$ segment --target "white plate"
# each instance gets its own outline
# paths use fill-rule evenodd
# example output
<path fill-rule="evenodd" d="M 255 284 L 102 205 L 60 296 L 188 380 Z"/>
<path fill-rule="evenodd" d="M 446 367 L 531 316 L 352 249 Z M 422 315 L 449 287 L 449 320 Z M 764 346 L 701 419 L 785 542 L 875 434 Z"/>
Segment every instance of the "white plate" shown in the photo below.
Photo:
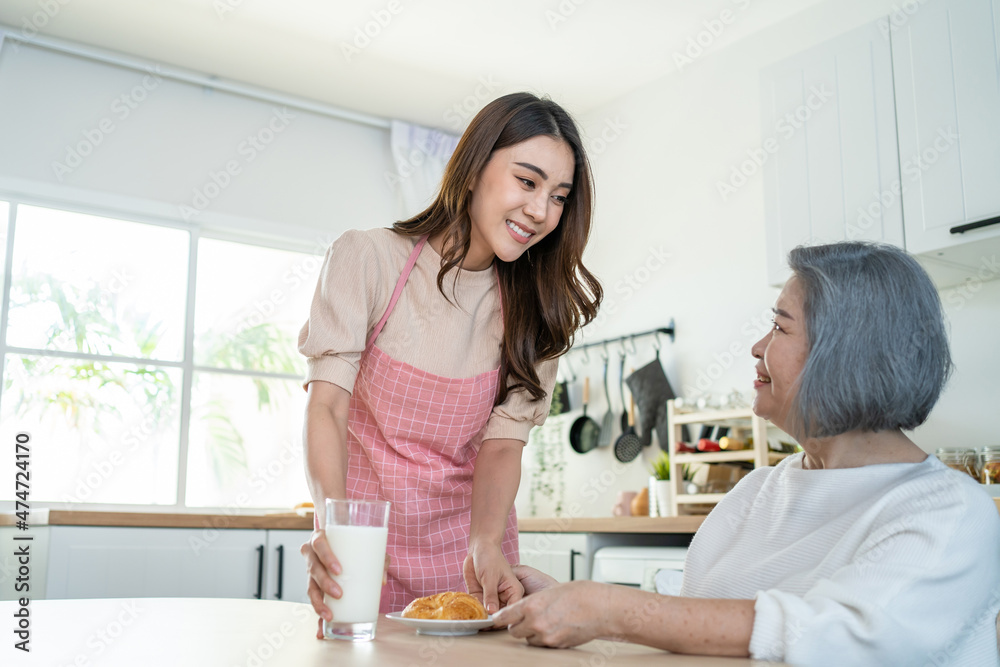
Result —
<path fill-rule="evenodd" d="M 493 623 L 492 617 L 478 620 L 442 620 L 407 618 L 402 617 L 400 612 L 394 612 L 384 615 L 388 618 L 414 628 L 417 634 L 443 636 L 458 636 L 475 635 L 482 629 L 491 627 Z"/>

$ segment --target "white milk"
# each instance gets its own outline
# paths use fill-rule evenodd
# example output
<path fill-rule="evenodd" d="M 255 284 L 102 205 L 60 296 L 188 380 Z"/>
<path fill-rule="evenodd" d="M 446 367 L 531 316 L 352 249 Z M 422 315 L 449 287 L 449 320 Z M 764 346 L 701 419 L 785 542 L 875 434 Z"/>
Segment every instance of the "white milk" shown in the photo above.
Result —
<path fill-rule="evenodd" d="M 343 592 L 339 600 L 325 594 L 325 603 L 331 609 L 334 622 L 366 623 L 376 621 L 378 616 L 388 531 L 387 527 L 343 526 L 327 526 L 326 533 L 328 543 L 342 566 L 341 574 L 333 577 Z"/>

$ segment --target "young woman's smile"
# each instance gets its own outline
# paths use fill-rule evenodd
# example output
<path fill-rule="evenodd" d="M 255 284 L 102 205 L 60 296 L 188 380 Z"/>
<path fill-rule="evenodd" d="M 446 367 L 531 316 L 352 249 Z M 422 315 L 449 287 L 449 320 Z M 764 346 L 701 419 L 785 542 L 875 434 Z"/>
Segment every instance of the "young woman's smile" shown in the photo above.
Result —
<path fill-rule="evenodd" d="M 572 151 L 565 141 L 541 135 L 493 152 L 473 188 L 469 208 L 471 221 L 470 248 L 462 268 L 469 270 L 481 270 L 489 267 L 495 257 L 506 262 L 513 262 L 529 247 L 538 243 L 558 225 L 572 185 L 575 164 Z"/>

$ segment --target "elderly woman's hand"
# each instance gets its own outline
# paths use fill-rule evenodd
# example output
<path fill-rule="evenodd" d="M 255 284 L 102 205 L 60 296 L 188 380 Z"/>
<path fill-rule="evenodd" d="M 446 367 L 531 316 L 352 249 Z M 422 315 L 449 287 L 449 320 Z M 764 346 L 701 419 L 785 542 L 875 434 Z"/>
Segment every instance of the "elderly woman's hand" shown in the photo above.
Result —
<path fill-rule="evenodd" d="M 558 585 L 559 583 L 556 579 L 532 567 L 518 564 L 512 567 L 512 571 L 523 587 L 525 595 L 529 595 Z"/>
<path fill-rule="evenodd" d="M 589 581 L 575 581 L 540 590 L 526 597 L 519 602 L 503 609 L 494 616 L 495 627 L 507 626 L 511 636 L 526 639 L 530 645 L 564 648 L 578 645 L 599 637 L 612 634 L 608 616 L 613 586 Z"/>

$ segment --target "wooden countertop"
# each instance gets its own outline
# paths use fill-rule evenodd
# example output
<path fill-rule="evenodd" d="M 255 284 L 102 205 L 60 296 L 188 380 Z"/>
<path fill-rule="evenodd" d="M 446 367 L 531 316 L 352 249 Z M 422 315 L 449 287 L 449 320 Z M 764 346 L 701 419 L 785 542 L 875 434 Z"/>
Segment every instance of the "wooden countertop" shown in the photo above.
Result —
<path fill-rule="evenodd" d="M 136 512 L 116 512 L 54 509 L 47 512 L 47 524 L 65 526 L 148 527 L 239 529 L 276 529 L 311 530 L 313 523 L 311 514 L 304 518 L 293 513 L 248 515 Z M 520 532 L 655 533 L 694 533 L 703 520 L 703 516 L 661 518 L 639 517 L 550 518 L 519 518 L 518 525 Z M 43 512 L 34 511 L 29 522 L 33 526 L 46 524 Z M 0 515 L 0 525 L 13 525 L 15 518 L 10 514 Z"/>
<path fill-rule="evenodd" d="M 276 529 L 311 530 L 313 525 L 312 513 L 303 518 L 293 512 L 255 515 L 176 513 L 136 512 L 116 512 L 77 510 L 53 510 L 47 510 L 47 522 L 44 518 L 45 511 L 32 510 L 29 525 L 94 526 L 117 527 L 149 527 L 239 529 Z M 0 516 L 0 525 L 14 525 L 15 517 L 8 513 Z"/>
<path fill-rule="evenodd" d="M 681 533 L 694 534 L 706 517 L 702 516 L 658 517 L 628 516 L 630 517 L 566 518 L 519 518 L 518 523 L 519 532 L 545 533 L 556 532 L 597 533 L 651 533 L 658 534 Z"/>
<path fill-rule="evenodd" d="M 274 514 L 248 515 L 136 512 L 115 512 L 53 509 L 32 511 L 29 523 L 34 526 L 42 525 L 143 527 L 259 529 L 311 530 L 313 524 L 312 514 L 302 517 L 292 512 Z M 704 520 L 704 516 L 659 517 L 636 517 L 518 518 L 519 532 L 541 533 L 560 532 L 595 533 L 635 533 L 694 534 Z M 0 526 L 13 526 L 16 518 L 10 513 L 0 514 Z M 999 513 L 1000 498 L 994 498 Z"/>
<path fill-rule="evenodd" d="M 666 665 L 704 667 L 733 667 L 756 664 L 747 659 L 729 659 L 679 655 L 633 644 L 596 640 L 573 649 L 562 650 L 533 647 L 501 630 L 463 637 L 418 636 L 413 629 L 383 617 L 378 624 L 375 641 L 362 643 L 315 639 L 317 618 L 309 605 L 288 602 L 230 599 L 149 598 L 129 599 L 32 600 L 30 606 L 30 654 L 15 650 L 14 614 L 19 608 L 14 601 L 0 601 L 0 618 L 7 619 L 3 627 L 5 639 L 0 646 L 0 664 L 63 665 L 100 665 L 104 667 L 174 667 L 178 665 L 294 665 L 302 667 L 340 665 L 374 666 L 423 664 L 444 667 L 456 665 L 483 667 L 519 665 Z"/>

